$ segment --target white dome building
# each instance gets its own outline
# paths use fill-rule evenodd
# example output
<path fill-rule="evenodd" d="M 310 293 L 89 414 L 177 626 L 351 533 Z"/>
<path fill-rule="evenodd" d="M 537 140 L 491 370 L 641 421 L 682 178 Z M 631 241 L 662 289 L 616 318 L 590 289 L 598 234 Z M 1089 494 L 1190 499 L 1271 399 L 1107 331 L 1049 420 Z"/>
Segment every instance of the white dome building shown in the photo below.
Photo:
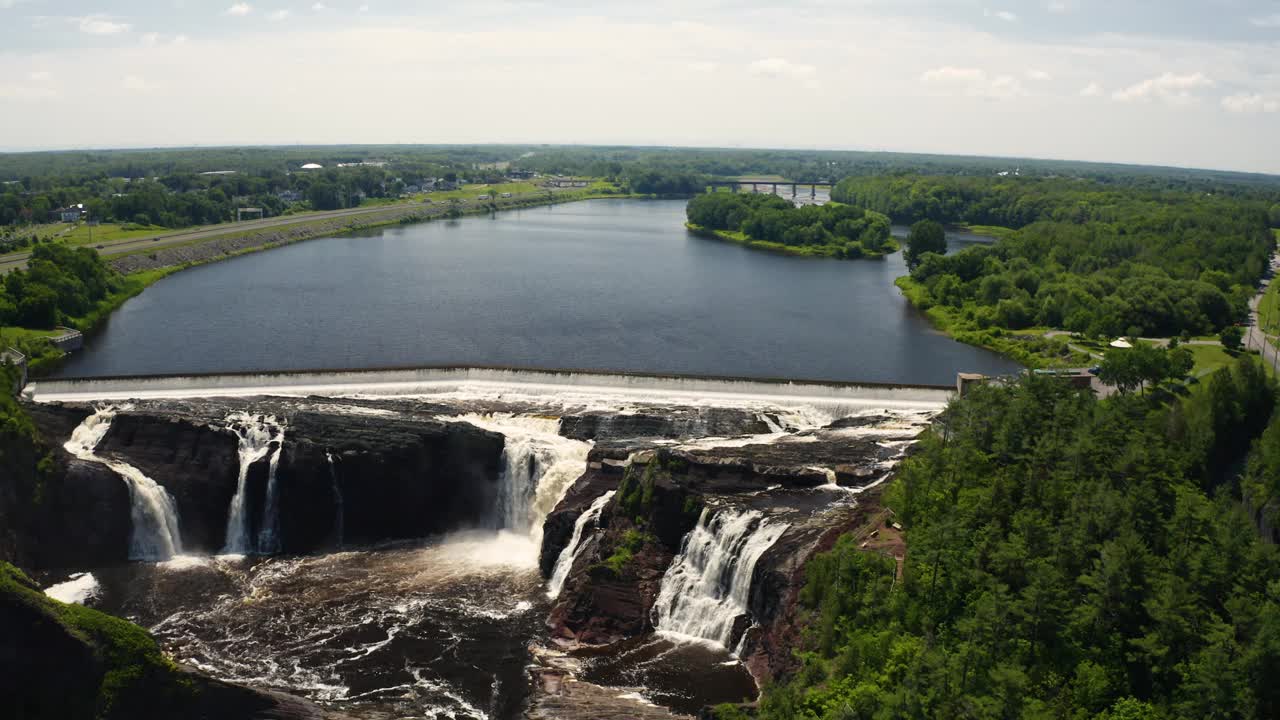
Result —
<path fill-rule="evenodd" d="M 315 163 L 308 163 L 301 166 L 300 170 L 316 170 L 323 169 L 322 165 Z"/>

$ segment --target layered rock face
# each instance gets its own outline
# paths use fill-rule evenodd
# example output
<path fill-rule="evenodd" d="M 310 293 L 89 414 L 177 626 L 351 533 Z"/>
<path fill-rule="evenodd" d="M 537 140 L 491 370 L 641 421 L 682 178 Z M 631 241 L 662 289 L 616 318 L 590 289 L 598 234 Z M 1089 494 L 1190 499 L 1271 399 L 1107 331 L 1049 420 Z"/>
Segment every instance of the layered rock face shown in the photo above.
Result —
<path fill-rule="evenodd" d="M 89 410 L 48 406 L 31 406 L 30 411 L 40 430 L 41 452 L 48 451 L 49 464 L 45 472 L 30 486 L 11 481 L 0 482 L 0 523 L 3 527 L 4 540 L 0 557 L 30 567 L 75 567 L 80 564 L 103 565 L 124 561 L 127 557 L 130 528 L 130 501 L 126 486 L 106 467 L 74 458 L 62 449 L 61 444 L 88 414 Z"/>
<path fill-rule="evenodd" d="M 503 436 L 463 423 L 443 422 L 427 416 L 372 416 L 310 411 L 291 402 L 256 402 L 254 417 L 272 417 L 284 425 L 283 440 L 275 440 L 245 470 L 243 497 L 248 534 L 256 538 L 266 522 L 277 522 L 275 552 L 306 553 L 338 546 L 423 537 L 460 528 L 484 525 L 494 505 L 502 468 Z M 94 451 L 97 457 L 128 463 L 164 488 L 175 501 L 184 553 L 214 554 L 227 546 L 229 509 L 238 490 L 241 463 L 240 440 L 225 420 L 237 408 L 223 402 L 144 404 L 117 411 Z M 40 503 L 15 542 L 23 551 L 14 557 L 30 567 L 88 568 L 128 560 L 131 521 L 129 488 L 117 473 L 103 464 L 76 458 L 61 447 L 77 425 L 93 412 L 92 408 L 33 404 L 29 410 L 48 442 L 55 464 L 41 491 Z M 274 478 L 275 512 L 266 510 Z"/>

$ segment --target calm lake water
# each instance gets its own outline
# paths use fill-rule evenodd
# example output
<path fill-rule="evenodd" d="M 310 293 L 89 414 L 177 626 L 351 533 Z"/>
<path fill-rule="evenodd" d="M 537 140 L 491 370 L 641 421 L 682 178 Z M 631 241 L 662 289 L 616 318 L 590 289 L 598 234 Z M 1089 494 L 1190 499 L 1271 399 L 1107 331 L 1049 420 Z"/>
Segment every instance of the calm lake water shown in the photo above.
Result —
<path fill-rule="evenodd" d="M 901 255 L 855 262 L 785 257 L 692 236 L 684 230 L 684 201 L 596 200 L 409 226 L 310 241 L 188 270 L 162 280 L 124 305 L 61 371 L 63 377 L 425 365 L 496 365 L 861 381 L 950 384 L 956 371 L 1011 372 L 1017 366 L 995 354 L 952 341 L 936 331 L 900 295 L 892 280 L 905 273 Z"/>

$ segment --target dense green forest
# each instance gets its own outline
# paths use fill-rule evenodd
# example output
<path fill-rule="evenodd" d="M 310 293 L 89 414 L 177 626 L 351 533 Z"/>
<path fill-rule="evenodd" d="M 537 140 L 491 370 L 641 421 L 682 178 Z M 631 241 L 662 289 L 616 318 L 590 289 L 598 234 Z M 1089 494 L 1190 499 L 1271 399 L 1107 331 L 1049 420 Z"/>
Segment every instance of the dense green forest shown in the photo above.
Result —
<path fill-rule="evenodd" d="M 908 551 L 901 577 L 892 559 L 860 550 L 848 536 L 809 565 L 801 601 L 808 624 L 798 673 L 765 692 L 759 716 L 767 720 L 929 718 L 1063 718 L 1067 719 L 1280 718 L 1280 553 L 1270 537 L 1265 542 L 1240 500 L 1239 470 L 1255 507 L 1275 502 L 1280 418 L 1273 418 L 1277 388 L 1256 359 L 1245 358 L 1188 391 L 1176 385 L 1101 401 L 1056 379 L 1029 377 L 1015 385 L 982 387 L 954 402 L 923 439 L 885 495 L 905 529 Z M 722 719 L 739 715 L 725 707 Z"/>
<path fill-rule="evenodd" d="M 1054 327 L 1091 335 L 1195 335 L 1216 332 L 1241 318 L 1274 250 L 1270 210 L 1265 201 L 1191 192 L 1107 188 L 1085 181 L 990 178 L 884 178 L 846 178 L 832 193 L 841 201 L 881 212 L 902 221 L 925 218 L 941 222 L 998 225 L 1018 229 L 992 246 L 973 247 L 952 255 L 926 255 L 913 269 L 906 290 L 917 306 L 943 308 L 941 320 L 952 329 L 973 330 Z"/>
<path fill-rule="evenodd" d="M 15 325 L 29 328 L 50 329 L 73 318 L 86 316 L 101 301 L 122 288 L 123 278 L 108 269 L 96 252 L 86 247 L 75 248 L 50 242 L 35 247 L 26 270 L 16 270 L 5 275 L 0 283 L 0 326 Z"/>
<path fill-rule="evenodd" d="M 878 213 L 844 205 L 805 206 L 796 207 L 788 200 L 772 194 L 714 192 L 695 196 L 688 204 L 687 215 L 690 224 L 696 228 L 725 233 L 741 233 L 745 240 L 788 248 L 820 250 L 833 256 L 849 259 L 881 255 L 896 248 L 890 239 L 890 219 Z"/>

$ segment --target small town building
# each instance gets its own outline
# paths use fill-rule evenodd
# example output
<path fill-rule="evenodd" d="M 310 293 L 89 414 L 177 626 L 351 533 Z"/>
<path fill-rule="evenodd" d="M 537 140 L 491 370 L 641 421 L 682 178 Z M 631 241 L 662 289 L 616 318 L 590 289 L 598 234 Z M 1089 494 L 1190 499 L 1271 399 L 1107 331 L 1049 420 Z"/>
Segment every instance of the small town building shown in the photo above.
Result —
<path fill-rule="evenodd" d="M 55 210 L 50 213 L 50 220 L 54 222 L 78 222 L 88 213 L 83 204 L 76 204 Z"/>

